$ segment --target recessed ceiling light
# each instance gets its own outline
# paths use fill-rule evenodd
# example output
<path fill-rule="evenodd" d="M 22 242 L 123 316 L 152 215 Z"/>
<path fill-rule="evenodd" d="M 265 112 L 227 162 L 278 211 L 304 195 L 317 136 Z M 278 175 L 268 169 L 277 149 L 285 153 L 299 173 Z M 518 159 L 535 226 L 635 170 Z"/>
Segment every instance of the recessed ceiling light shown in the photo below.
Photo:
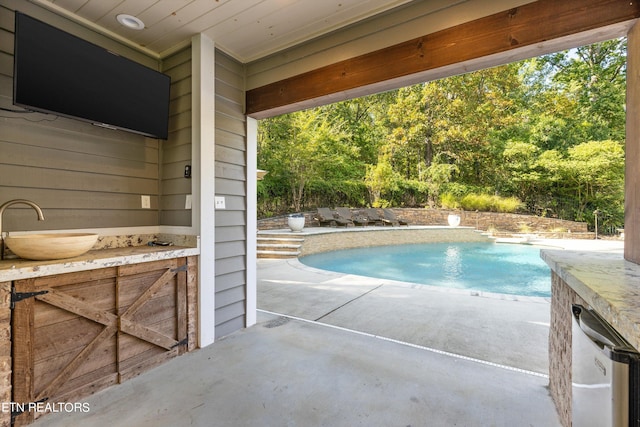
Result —
<path fill-rule="evenodd" d="M 142 30 L 145 26 L 143 22 L 138 18 L 134 16 L 126 14 L 119 14 L 116 18 L 119 23 L 128 28 L 136 30 Z"/>

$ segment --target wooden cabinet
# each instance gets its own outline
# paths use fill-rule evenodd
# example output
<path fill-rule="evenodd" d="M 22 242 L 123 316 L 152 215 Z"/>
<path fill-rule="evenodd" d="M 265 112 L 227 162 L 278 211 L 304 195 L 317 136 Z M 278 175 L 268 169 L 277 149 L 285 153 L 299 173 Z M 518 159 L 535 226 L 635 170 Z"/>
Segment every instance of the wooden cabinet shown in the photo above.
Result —
<path fill-rule="evenodd" d="M 13 402 L 24 403 L 45 400 L 49 402 L 79 402 L 81 398 L 108 386 L 119 383 L 186 351 L 190 336 L 195 335 L 188 331 L 187 270 L 188 257 L 22 280 L 14 282 L 15 299 L 25 298 L 15 303 L 12 321 L 13 347 Z M 26 412 L 15 419 L 18 424 L 27 424 L 40 415 Z"/>

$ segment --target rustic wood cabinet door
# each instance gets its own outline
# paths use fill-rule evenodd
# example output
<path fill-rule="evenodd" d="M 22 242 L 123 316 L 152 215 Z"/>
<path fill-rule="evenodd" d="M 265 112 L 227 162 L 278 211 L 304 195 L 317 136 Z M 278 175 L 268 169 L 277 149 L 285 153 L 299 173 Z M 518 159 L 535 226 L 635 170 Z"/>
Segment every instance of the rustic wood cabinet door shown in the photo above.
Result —
<path fill-rule="evenodd" d="M 15 304 L 12 317 L 13 353 L 13 401 L 23 403 L 42 401 L 53 402 L 78 402 L 82 397 L 136 375 L 185 351 L 187 347 L 186 285 L 186 258 L 168 260 L 23 280 L 14 282 L 15 294 L 25 298 Z M 37 414 L 27 412 L 16 417 L 17 425 L 29 424 Z"/>
<path fill-rule="evenodd" d="M 70 401 L 117 382 L 118 378 L 116 361 L 117 349 L 117 311 L 115 293 L 117 268 L 110 268 L 83 272 L 16 281 L 14 285 L 15 293 L 24 294 L 46 292 L 33 298 L 27 298 L 15 303 L 12 322 L 13 366 L 13 401 L 20 403 L 43 401 Z M 26 412 L 15 419 L 18 425 L 32 422 L 35 413 Z"/>
<path fill-rule="evenodd" d="M 144 263 L 121 267 L 118 274 L 117 289 L 119 327 L 118 337 L 118 364 L 119 380 L 123 381 L 184 352 L 187 347 L 186 284 L 186 259 L 173 259 L 153 264 L 152 269 Z"/>

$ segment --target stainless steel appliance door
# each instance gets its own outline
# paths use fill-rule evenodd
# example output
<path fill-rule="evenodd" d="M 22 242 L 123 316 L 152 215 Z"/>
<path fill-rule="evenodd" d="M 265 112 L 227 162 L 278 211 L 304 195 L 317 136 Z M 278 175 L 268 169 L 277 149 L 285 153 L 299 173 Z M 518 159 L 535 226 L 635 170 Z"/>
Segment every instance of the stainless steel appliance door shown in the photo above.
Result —
<path fill-rule="evenodd" d="M 615 350 L 611 348 L 615 344 L 615 339 L 606 335 L 605 330 L 594 327 L 593 318 L 586 322 L 580 320 L 580 315 L 576 316 L 574 311 L 572 333 L 572 405 L 573 427 L 617 427 L 628 426 L 629 406 L 629 364 L 615 361 Z"/>

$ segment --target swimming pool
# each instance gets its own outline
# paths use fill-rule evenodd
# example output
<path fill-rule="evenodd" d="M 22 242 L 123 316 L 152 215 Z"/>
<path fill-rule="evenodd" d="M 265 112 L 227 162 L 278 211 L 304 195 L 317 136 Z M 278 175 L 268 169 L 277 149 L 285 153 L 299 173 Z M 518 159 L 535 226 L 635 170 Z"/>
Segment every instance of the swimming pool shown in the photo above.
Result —
<path fill-rule="evenodd" d="M 299 259 L 305 265 L 331 271 L 428 285 L 495 293 L 529 296 L 550 297 L 551 280 L 549 268 L 539 256 L 540 248 L 528 245 L 475 242 L 453 242 L 449 243 L 416 244 L 383 246 L 341 250 L 304 256 Z"/>

